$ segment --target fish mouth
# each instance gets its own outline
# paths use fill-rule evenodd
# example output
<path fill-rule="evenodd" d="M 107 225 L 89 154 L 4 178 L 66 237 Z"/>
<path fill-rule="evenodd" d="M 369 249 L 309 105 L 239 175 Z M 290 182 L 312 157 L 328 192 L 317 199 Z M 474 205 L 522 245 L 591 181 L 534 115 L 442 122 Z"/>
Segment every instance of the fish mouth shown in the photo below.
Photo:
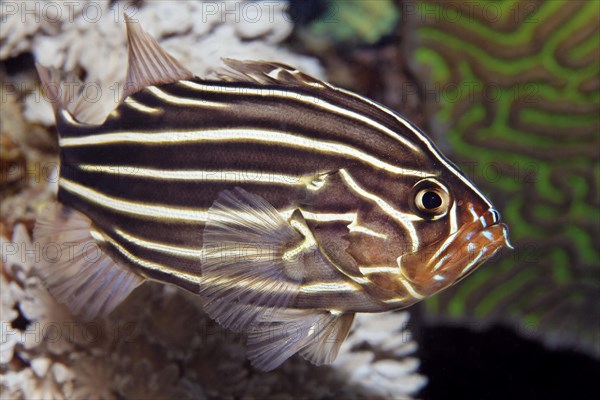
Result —
<path fill-rule="evenodd" d="M 462 280 L 495 254 L 503 247 L 513 249 L 508 239 L 508 229 L 506 225 L 500 222 L 500 215 L 495 209 L 490 208 L 473 221 L 464 225 L 456 232 L 444 240 L 432 244 L 417 252 L 400 257 L 398 262 L 403 276 L 410 281 L 418 292 L 424 296 L 433 294 Z"/>
<path fill-rule="evenodd" d="M 463 236 L 468 243 L 466 248 L 458 246 L 458 250 L 468 256 L 469 261 L 463 268 L 455 283 L 465 277 L 490 258 L 503 247 L 510 249 L 514 249 L 508 238 L 508 228 L 505 224 L 500 222 L 500 214 L 494 209 L 489 209 L 476 220 L 460 229 L 465 230 L 464 234 L 459 236 Z M 442 269 L 448 269 L 452 265 L 445 265 Z"/>

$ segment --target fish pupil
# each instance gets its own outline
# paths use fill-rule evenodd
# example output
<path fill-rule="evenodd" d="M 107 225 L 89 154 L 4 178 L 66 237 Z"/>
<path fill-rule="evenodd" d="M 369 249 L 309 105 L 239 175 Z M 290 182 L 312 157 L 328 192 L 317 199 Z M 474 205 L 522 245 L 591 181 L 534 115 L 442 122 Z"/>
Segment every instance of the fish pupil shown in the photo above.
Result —
<path fill-rule="evenodd" d="M 442 198 L 436 192 L 430 191 L 428 191 L 423 194 L 422 201 L 422 203 L 425 208 L 430 210 L 435 209 L 441 206 L 442 202 Z"/>

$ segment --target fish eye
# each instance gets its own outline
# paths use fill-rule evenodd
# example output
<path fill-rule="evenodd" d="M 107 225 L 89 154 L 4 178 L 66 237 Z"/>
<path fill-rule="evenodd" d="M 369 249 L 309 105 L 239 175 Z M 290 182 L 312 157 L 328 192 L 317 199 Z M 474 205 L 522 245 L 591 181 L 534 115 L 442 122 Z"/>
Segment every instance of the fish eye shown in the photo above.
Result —
<path fill-rule="evenodd" d="M 421 209 L 422 208 L 429 210 L 434 210 L 439 207 L 442 203 L 442 199 L 440 195 L 436 191 L 430 190 L 423 190 L 418 197 L 420 200 Z"/>
<path fill-rule="evenodd" d="M 451 204 L 451 197 L 449 192 L 445 186 L 435 179 L 427 178 L 416 183 L 411 192 L 413 197 L 412 206 L 413 210 L 422 218 L 430 220 L 438 219 L 445 216 Z"/>

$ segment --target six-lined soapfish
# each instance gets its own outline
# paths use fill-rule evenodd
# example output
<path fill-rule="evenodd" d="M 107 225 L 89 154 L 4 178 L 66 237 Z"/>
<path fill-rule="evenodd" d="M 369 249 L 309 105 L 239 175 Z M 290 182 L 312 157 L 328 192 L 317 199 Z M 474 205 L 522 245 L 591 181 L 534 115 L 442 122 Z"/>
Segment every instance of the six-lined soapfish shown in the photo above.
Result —
<path fill-rule="evenodd" d="M 381 312 L 405 308 L 452 285 L 508 244 L 507 229 L 489 201 L 434 145 L 420 130 L 398 114 L 374 102 L 279 63 L 227 60 L 217 79 L 197 79 L 135 22 L 126 16 L 129 51 L 128 72 L 122 101 L 101 123 L 89 123 L 90 108 L 83 97 L 61 90 L 57 71 L 38 66 L 40 76 L 55 111 L 61 159 L 58 200 L 38 221 L 35 231 L 36 240 L 72 243 L 69 258 L 43 266 L 40 272 L 52 294 L 85 319 L 107 314 L 145 279 L 173 284 L 197 294 L 208 314 L 226 328 L 248 334 L 248 356 L 256 367 L 270 371 L 297 352 L 315 364 L 332 363 L 352 324 L 355 312 Z M 91 243 L 101 250 L 94 257 L 88 256 Z"/>

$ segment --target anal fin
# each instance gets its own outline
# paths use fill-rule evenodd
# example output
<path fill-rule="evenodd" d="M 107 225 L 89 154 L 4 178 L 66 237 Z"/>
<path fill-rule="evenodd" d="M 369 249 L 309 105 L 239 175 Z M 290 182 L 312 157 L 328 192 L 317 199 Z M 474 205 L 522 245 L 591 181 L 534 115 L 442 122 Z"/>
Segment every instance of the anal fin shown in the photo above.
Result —
<path fill-rule="evenodd" d="M 327 364 L 333 362 L 352 325 L 354 314 L 347 314 L 337 315 L 328 311 L 287 309 L 269 315 L 269 319 L 265 320 L 253 327 L 248 336 L 248 356 L 253 366 L 262 370 L 269 371 L 277 367 L 291 356 L 298 352 L 306 359 L 316 365 Z"/>
<path fill-rule="evenodd" d="M 107 255 L 101 249 L 93 235 L 95 231 L 89 219 L 79 212 L 64 206 L 59 203 L 54 203 L 47 208 L 38 219 L 34 231 L 34 239 L 47 254 L 39 266 L 38 271 L 49 291 L 59 302 L 67 305 L 71 312 L 86 320 L 107 315 L 127 297 L 145 278 L 119 266 Z"/>
<path fill-rule="evenodd" d="M 312 340 L 310 344 L 301 350 L 300 354 L 307 360 L 316 365 L 331 364 L 335 359 L 342 344 L 348 335 L 353 323 L 355 314 L 353 313 L 338 315 L 330 312 L 330 315 L 326 322 L 329 322 L 321 327 L 316 337 Z"/>

